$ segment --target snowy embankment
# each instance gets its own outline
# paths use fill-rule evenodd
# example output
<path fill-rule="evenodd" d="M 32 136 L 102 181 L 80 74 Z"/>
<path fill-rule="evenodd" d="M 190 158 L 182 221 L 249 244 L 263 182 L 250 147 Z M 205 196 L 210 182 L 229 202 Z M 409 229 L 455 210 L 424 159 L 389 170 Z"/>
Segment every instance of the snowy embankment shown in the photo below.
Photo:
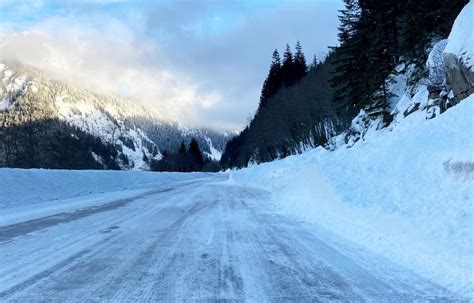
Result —
<path fill-rule="evenodd" d="M 67 211 L 81 207 L 105 203 L 118 199 L 122 199 L 139 194 L 169 183 L 208 177 L 208 173 L 192 173 L 186 174 L 131 171 L 105 171 L 83 170 L 79 171 L 61 170 L 27 169 L 0 169 L 0 225 L 10 224 L 16 222 L 43 216 L 60 211 Z"/>
<path fill-rule="evenodd" d="M 438 283 L 474 300 L 474 94 L 443 113 L 437 105 L 445 94 L 452 103 L 453 92 L 441 91 L 439 96 L 431 96 L 427 84 L 454 86 L 460 94 L 469 94 L 473 84 L 467 80 L 473 75 L 464 67 L 472 68 L 473 50 L 472 14 L 474 6 L 470 1 L 457 17 L 448 40 L 437 41 L 428 57 L 427 68 L 430 76 L 413 84 L 411 73 L 413 66 L 401 66 L 389 87 L 394 96 L 392 101 L 394 120 L 391 126 L 378 130 L 377 121 L 370 122 L 363 110 L 353 121 L 351 128 L 355 134 L 346 138 L 349 142 L 344 145 L 344 135 L 333 138 L 336 145 L 334 152 L 320 148 L 281 160 L 231 172 L 230 181 L 248 186 L 258 186 L 271 192 L 273 204 L 284 213 L 315 224 L 384 256 Z M 445 66 L 446 59 L 451 59 L 450 66 Z"/>
<path fill-rule="evenodd" d="M 329 230 L 385 256 L 453 290 L 469 295 L 473 293 L 473 271 L 474 249 L 473 242 L 474 220 L 473 192 L 474 186 L 474 140 L 473 136 L 474 94 L 433 120 L 425 120 L 422 111 L 409 116 L 394 128 L 373 132 L 362 141 L 350 148 L 339 148 L 331 152 L 319 147 L 304 154 L 232 172 L 230 178 L 231 182 L 251 186 L 258 186 L 271 192 L 274 204 L 282 211 L 305 221 L 318 224 Z"/>

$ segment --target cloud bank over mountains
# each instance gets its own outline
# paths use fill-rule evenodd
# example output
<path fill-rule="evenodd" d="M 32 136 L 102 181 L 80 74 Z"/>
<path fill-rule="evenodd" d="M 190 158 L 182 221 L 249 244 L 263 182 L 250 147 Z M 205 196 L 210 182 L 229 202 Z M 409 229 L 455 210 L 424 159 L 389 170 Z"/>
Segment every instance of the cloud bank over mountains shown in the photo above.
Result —
<path fill-rule="evenodd" d="M 128 2 L 124 1 L 30 1 L 18 4 L 9 0 L 0 2 L 0 29 L 1 33 L 0 56 L 2 60 L 17 60 L 48 71 L 55 77 L 95 90 L 129 97 L 162 113 L 171 119 L 195 126 L 209 126 L 221 128 L 239 128 L 245 124 L 247 116 L 252 115 L 257 106 L 261 86 L 266 74 L 274 48 L 282 50 L 287 42 L 293 44 L 300 39 L 308 58 L 315 54 L 321 58 L 327 51 L 327 45 L 336 45 L 337 21 L 337 12 L 341 4 L 331 0 L 303 1 L 216 1 L 209 0 L 191 1 Z"/>

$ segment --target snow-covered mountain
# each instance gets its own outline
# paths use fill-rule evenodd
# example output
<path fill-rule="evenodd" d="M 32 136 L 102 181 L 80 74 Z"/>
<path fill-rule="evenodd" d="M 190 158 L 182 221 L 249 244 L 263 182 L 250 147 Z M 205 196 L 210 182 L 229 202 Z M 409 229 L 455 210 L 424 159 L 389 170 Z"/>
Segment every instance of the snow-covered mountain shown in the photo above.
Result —
<path fill-rule="evenodd" d="M 36 119 L 58 119 L 75 128 L 100 139 L 104 143 L 109 144 L 115 148 L 119 155 L 117 164 L 123 169 L 137 169 L 144 170 L 148 169 L 150 159 L 160 159 L 163 151 L 176 151 L 181 141 L 189 142 L 192 137 L 197 139 L 203 152 L 213 159 L 218 160 L 230 134 L 202 128 L 191 129 L 183 127 L 175 122 L 166 121 L 158 112 L 136 104 L 132 100 L 128 100 L 115 96 L 95 93 L 48 77 L 46 73 L 17 62 L 2 62 L 0 66 L 0 77 L 1 81 L 0 96 L 0 113 L 3 117 L 1 121 L 15 121 L 15 115 L 19 115 L 19 111 L 24 111 L 25 106 L 21 107 L 21 103 L 28 105 Z M 94 158 L 101 163 L 105 162 L 100 156 L 93 154 Z"/>

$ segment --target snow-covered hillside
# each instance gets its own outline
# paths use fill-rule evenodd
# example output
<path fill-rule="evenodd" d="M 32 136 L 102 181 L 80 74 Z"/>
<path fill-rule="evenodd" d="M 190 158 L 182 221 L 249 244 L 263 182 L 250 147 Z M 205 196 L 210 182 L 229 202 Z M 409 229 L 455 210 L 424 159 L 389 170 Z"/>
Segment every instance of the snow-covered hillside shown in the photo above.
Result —
<path fill-rule="evenodd" d="M 37 111 L 49 111 L 42 116 L 57 118 L 116 147 L 122 156 L 119 164 L 122 169 L 136 169 L 145 170 L 149 168 L 149 158 L 161 159 L 160 151 L 173 149 L 177 149 L 181 140 L 189 141 L 191 137 L 196 137 L 204 152 L 214 159 L 219 161 L 219 156 L 229 136 L 225 133 L 204 129 L 192 129 L 181 127 L 175 122 L 166 121 L 158 112 L 133 104 L 133 100 L 126 100 L 114 96 L 98 94 L 50 79 L 41 72 L 32 68 L 18 63 L 13 62 L 6 64 L 0 64 L 0 77 L 2 81 L 0 91 L 0 113 L 9 110 L 13 113 L 20 97 L 29 100 L 33 100 Z M 94 155 L 99 162 L 103 160 Z"/>
<path fill-rule="evenodd" d="M 413 270 L 420 275 L 428 278 L 470 298 L 474 297 L 474 95 L 465 96 L 466 91 L 456 91 L 452 86 L 452 78 L 445 79 L 454 67 L 446 64 L 446 52 L 453 49 L 452 45 L 469 46 L 458 50 L 458 62 L 469 64 L 474 57 L 470 50 L 474 44 L 472 32 L 472 1 L 464 9 L 456 21 L 448 40 L 435 41 L 428 57 L 425 76 L 416 78 L 413 65 L 400 64 L 391 80 L 390 89 L 394 96 L 391 101 L 392 123 L 385 125 L 381 118 L 375 118 L 363 110 L 354 120 L 348 131 L 333 138 L 327 148 L 320 147 L 300 155 L 231 172 L 231 182 L 247 186 L 257 186 L 272 192 L 274 207 L 299 219 L 319 225 Z"/>

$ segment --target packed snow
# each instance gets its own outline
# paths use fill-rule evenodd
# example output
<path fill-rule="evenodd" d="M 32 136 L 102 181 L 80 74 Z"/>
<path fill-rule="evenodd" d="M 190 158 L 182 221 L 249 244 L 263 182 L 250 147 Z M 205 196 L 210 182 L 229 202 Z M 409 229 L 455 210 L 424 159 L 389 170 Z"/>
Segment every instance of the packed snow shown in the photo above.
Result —
<path fill-rule="evenodd" d="M 314 225 L 301 223 L 285 215 L 278 215 L 267 206 L 268 193 L 258 189 L 228 184 L 226 174 L 175 174 L 171 179 L 169 174 L 156 173 L 157 178 L 170 182 L 156 184 L 145 192 L 131 189 L 77 198 L 74 205 L 68 205 L 16 223 L 0 226 L 0 301 L 28 302 L 43 298 L 56 302 L 105 301 L 155 302 L 194 301 L 249 301 L 254 302 L 293 301 L 382 302 L 388 300 L 398 302 L 413 302 L 458 300 L 462 297 L 439 286 L 390 261 Z M 139 172 L 128 172 L 138 180 L 146 181 L 147 176 Z M 43 184 L 51 189 L 31 188 L 38 193 L 54 189 L 51 185 Z M 57 172 L 66 179 L 72 179 L 73 174 Z M 33 184 L 35 180 L 24 178 L 24 183 Z M 13 193 L 22 201 L 21 193 Z M 51 201 L 61 206 L 63 201 Z M 104 181 L 96 176 L 97 183 Z M 97 172 L 86 172 L 93 175 Z"/>
<path fill-rule="evenodd" d="M 454 22 L 453 27 L 450 34 L 448 38 L 448 42 L 444 51 L 446 53 L 450 53 L 455 55 L 469 68 L 474 71 L 474 23 L 473 21 L 474 17 L 474 3 L 471 0 L 463 9 Z"/>

